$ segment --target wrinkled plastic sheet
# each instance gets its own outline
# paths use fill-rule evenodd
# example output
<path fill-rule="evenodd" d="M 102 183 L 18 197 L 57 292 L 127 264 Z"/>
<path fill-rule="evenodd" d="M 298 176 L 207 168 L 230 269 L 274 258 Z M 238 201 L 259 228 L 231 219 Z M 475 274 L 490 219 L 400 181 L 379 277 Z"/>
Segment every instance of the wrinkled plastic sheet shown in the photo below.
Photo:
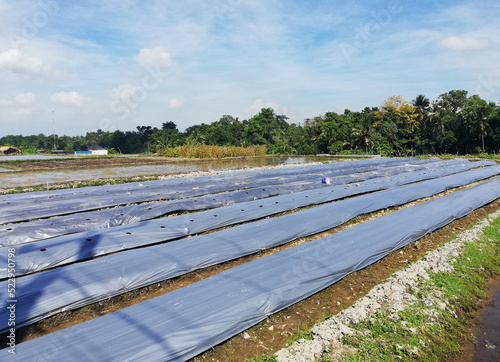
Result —
<path fill-rule="evenodd" d="M 123 225 L 127 225 L 177 212 L 196 211 L 226 206 L 238 203 L 302 191 L 310 189 L 324 188 L 328 186 L 319 182 L 311 182 L 309 183 L 293 183 L 285 185 L 271 186 L 266 186 L 244 190 L 234 191 L 170 201 L 126 206 L 96 211 L 85 212 L 39 220 L 14 224 L 6 224 L 0 227 L 0 246 L 4 246 L 25 243 L 79 232 L 109 228 Z"/>
<path fill-rule="evenodd" d="M 274 186 L 263 186 L 249 189 L 202 196 L 179 200 L 127 206 L 118 208 L 87 212 L 15 224 L 6 224 L 0 228 L 0 246 L 4 246 L 24 243 L 51 238 L 62 235 L 92 230 L 96 230 L 130 224 L 159 217 L 173 212 L 194 211 L 209 209 L 260 199 L 312 189 L 322 188 L 330 186 L 314 180 L 313 182 L 303 182 Z M 449 163 L 445 162 L 431 165 L 424 171 L 413 171 L 419 175 L 425 172 L 424 176 L 419 176 L 419 180 L 442 176 L 492 164 L 488 162 Z M 382 172 L 390 175 L 398 171 Z M 371 171 L 377 176 L 381 172 Z M 410 179 L 410 173 L 404 177 Z M 353 182 L 354 178 L 347 180 Z"/>
<path fill-rule="evenodd" d="M 148 221 L 121 227 L 68 235 L 23 245 L 15 246 L 16 262 L 16 275 L 22 275 L 47 269 L 90 258 L 124 250 L 166 241 L 264 217 L 297 208 L 326 202 L 357 194 L 375 191 L 389 187 L 397 183 L 406 183 L 404 174 L 399 177 L 395 176 L 376 181 L 372 180 L 361 183 L 333 188 L 315 190 L 261 200 L 242 203 L 204 212 Z M 500 166 L 495 166 L 462 175 L 455 175 L 436 182 L 440 185 L 454 184 L 465 179 L 469 182 L 496 175 L 500 173 Z M 8 248 L 0 248 L 0 278 L 7 278 Z M 310 223 L 305 221 L 304 227 L 310 227 Z M 428 177 L 427 172 L 421 178 Z M 414 179 L 410 174 L 408 179 Z"/>
<path fill-rule="evenodd" d="M 262 220 L 213 233 L 146 248 L 129 251 L 28 276 L 16 279 L 16 296 L 21 301 L 16 310 L 16 322 L 18 326 L 31 323 L 56 313 L 76 308 L 151 284 L 182 275 L 191 271 L 217 264 L 262 250 L 278 246 L 295 239 L 324 231 L 337 226 L 359 215 L 402 204 L 426 197 L 500 173 L 500 166 L 495 166 L 496 172 L 484 170 L 477 170 L 391 189 L 315 207 L 307 210 L 275 218 Z M 0 320 L 8 320 L 9 309 L 0 308 Z M 8 290 L 6 282 L 0 282 L 0 296 Z"/>
<path fill-rule="evenodd" d="M 282 174 L 277 172 L 281 169 L 258 171 L 253 172 L 275 171 L 273 175 L 265 175 L 255 174 L 251 176 L 238 173 L 232 175 L 200 177 L 196 179 L 176 179 L 152 181 L 145 183 L 118 185 L 120 188 L 112 187 L 117 185 L 105 186 L 95 189 L 62 190 L 49 193 L 49 198 L 40 197 L 40 193 L 29 194 L 5 195 L 0 198 L 0 223 L 4 224 L 98 209 L 103 208 L 150 201 L 169 200 L 175 200 L 215 193 L 245 189 L 267 185 L 279 185 L 297 181 L 309 182 L 329 176 L 334 184 L 346 183 L 350 174 L 356 173 L 362 177 L 370 171 L 382 169 L 386 172 L 412 167 L 416 169 L 439 161 L 433 160 L 411 160 L 412 164 L 406 164 L 407 160 L 396 160 L 391 163 L 387 162 L 383 167 L 376 165 L 338 168 L 337 164 L 318 165 L 315 170 L 306 170 L 315 166 L 304 167 L 302 171 L 298 170 Z"/>
<path fill-rule="evenodd" d="M 364 268 L 398 249 L 500 197 L 500 181 L 496 178 L 479 185 L 401 210 L 343 231 L 236 267 L 199 282 L 127 308 L 54 333 L 19 344 L 11 360 L 42 360 L 44 348 L 50 348 L 50 360 L 72 360 L 77 356 L 81 360 L 105 361 L 167 360 L 172 361 L 187 360 L 256 324 L 271 315 L 331 285 L 352 272 Z"/>

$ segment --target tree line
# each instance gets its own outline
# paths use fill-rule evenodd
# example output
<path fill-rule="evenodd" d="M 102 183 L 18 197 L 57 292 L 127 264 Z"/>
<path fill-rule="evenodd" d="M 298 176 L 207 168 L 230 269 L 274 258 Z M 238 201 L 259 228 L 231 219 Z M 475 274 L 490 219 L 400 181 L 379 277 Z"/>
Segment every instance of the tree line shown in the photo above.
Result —
<path fill-rule="evenodd" d="M 271 154 L 344 154 L 349 153 L 400 156 L 448 153 L 459 154 L 496 153 L 500 152 L 500 107 L 494 103 L 485 101 L 477 95 L 468 96 L 466 90 L 453 90 L 439 96 L 437 100 L 431 101 L 423 95 L 419 95 L 409 103 L 398 96 L 389 97 L 381 107 L 365 107 L 362 111 L 356 112 L 346 109 L 343 114 L 333 112 L 307 119 L 299 124 L 289 124 L 287 115 L 279 115 L 271 108 L 264 108 L 257 115 L 242 121 L 229 115 L 224 115 L 217 121 L 208 124 L 202 123 L 190 127 L 181 133 L 173 121 L 163 123 L 161 127 L 137 126 L 135 131 L 102 131 L 88 132 L 83 136 L 56 136 L 56 148 L 65 151 L 85 150 L 90 146 L 98 144 L 113 152 L 126 154 L 156 152 L 163 149 L 186 145 L 205 145 L 247 147 L 253 145 L 265 145 Z M 0 145 L 8 145 L 21 148 L 24 152 L 33 153 L 39 150 L 50 150 L 54 148 L 54 135 L 39 134 L 30 136 L 12 135 L 0 137 Z"/>

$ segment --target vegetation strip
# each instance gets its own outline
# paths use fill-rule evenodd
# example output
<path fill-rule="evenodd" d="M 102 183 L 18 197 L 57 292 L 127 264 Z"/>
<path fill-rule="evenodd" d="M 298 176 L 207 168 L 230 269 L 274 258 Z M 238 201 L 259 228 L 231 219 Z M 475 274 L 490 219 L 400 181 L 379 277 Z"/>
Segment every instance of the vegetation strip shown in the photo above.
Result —
<path fill-rule="evenodd" d="M 376 360 L 381 361 L 406 360 L 449 360 L 459 355 L 467 336 L 471 312 L 476 309 L 480 298 L 484 296 L 487 277 L 500 274 L 500 210 L 486 218 L 469 230 L 463 232 L 456 239 L 429 253 L 421 260 L 407 268 L 394 274 L 383 283 L 374 288 L 364 297 L 358 300 L 354 305 L 315 327 L 306 334 L 308 339 L 301 339 L 288 348 L 279 351 L 274 358 L 279 361 L 340 361 Z M 266 356 L 262 360 L 270 358 Z"/>
<path fill-rule="evenodd" d="M 209 124 L 192 125 L 181 133 L 173 121 L 163 123 L 161 128 L 149 126 L 137 126 L 135 131 L 108 131 L 88 132 L 84 135 L 72 136 L 58 136 L 57 147 L 69 152 L 80 150 L 98 144 L 113 152 L 127 153 L 164 152 L 175 156 L 181 152 L 175 152 L 177 146 L 188 148 L 221 146 L 221 148 L 260 145 L 273 154 L 379 154 L 397 156 L 446 152 L 454 154 L 499 152 L 500 114 L 498 104 L 481 99 L 477 94 L 469 96 L 467 90 L 452 90 L 442 94 L 433 102 L 421 94 L 409 103 L 399 96 L 391 96 L 379 107 L 366 106 L 362 111 L 345 110 L 342 114 L 330 111 L 321 116 L 308 118 L 301 124 L 288 124 L 286 115 L 279 115 L 271 108 L 264 108 L 257 114 L 247 120 L 241 121 L 230 115 L 225 115 Z M 0 145 L 10 145 L 20 147 L 24 151 L 34 153 L 41 148 L 50 149 L 53 142 L 52 137 L 41 134 L 28 136 L 7 135 L 0 138 Z"/>
<path fill-rule="evenodd" d="M 243 147 L 236 147 L 232 146 L 228 147 L 201 145 L 195 146 L 186 145 L 182 146 L 178 146 L 174 148 L 164 148 L 158 151 L 160 156 L 169 157 L 192 158 L 217 158 L 240 157 L 265 156 L 267 152 L 267 146 L 258 146 L 260 145 L 245 148 Z"/>

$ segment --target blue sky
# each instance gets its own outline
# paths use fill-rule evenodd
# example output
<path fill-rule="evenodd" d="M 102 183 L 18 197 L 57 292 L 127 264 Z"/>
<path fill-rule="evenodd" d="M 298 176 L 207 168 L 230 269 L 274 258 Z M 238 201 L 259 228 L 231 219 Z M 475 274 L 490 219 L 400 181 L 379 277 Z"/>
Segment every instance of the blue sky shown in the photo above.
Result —
<path fill-rule="evenodd" d="M 332 111 L 359 110 L 366 106 L 380 106 L 390 96 L 399 95 L 409 102 L 421 93 L 434 100 L 441 94 L 453 89 L 464 89 L 496 103 L 500 100 L 500 1 L 434 1 L 272 0 L 109 0 L 105 1 L 33 0 L 0 0 L 0 136 L 11 134 L 52 134 L 53 123 L 58 134 L 80 135 L 97 130 L 134 130 L 139 125 L 161 126 L 162 122 L 173 121 L 183 130 L 191 125 L 216 121 L 225 113 L 246 120 L 265 107 L 273 107 L 278 114 L 286 114 L 291 122 L 297 122 Z"/>

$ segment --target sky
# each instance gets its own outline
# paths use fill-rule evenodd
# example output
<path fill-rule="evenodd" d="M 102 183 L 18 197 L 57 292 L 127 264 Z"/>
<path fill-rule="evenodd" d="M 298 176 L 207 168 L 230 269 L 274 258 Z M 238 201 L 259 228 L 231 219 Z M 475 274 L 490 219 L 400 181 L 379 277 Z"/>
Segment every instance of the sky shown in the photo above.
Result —
<path fill-rule="evenodd" d="M 330 112 L 359 111 L 366 107 L 381 106 L 389 96 L 399 95 L 409 102 L 422 93 L 432 101 L 452 89 L 463 89 L 497 103 L 500 99 L 500 4 L 497 0 L 434 1 L 378 0 L 99 0 L 0 0 L 0 137 L 11 134 L 82 135 L 100 129 L 106 131 L 135 131 L 137 126 L 161 127 L 163 122 L 173 121 L 181 131 L 192 125 L 217 121 L 225 114 L 247 120 L 264 108 L 272 107 L 276 113 L 288 116 L 291 124 Z"/>

